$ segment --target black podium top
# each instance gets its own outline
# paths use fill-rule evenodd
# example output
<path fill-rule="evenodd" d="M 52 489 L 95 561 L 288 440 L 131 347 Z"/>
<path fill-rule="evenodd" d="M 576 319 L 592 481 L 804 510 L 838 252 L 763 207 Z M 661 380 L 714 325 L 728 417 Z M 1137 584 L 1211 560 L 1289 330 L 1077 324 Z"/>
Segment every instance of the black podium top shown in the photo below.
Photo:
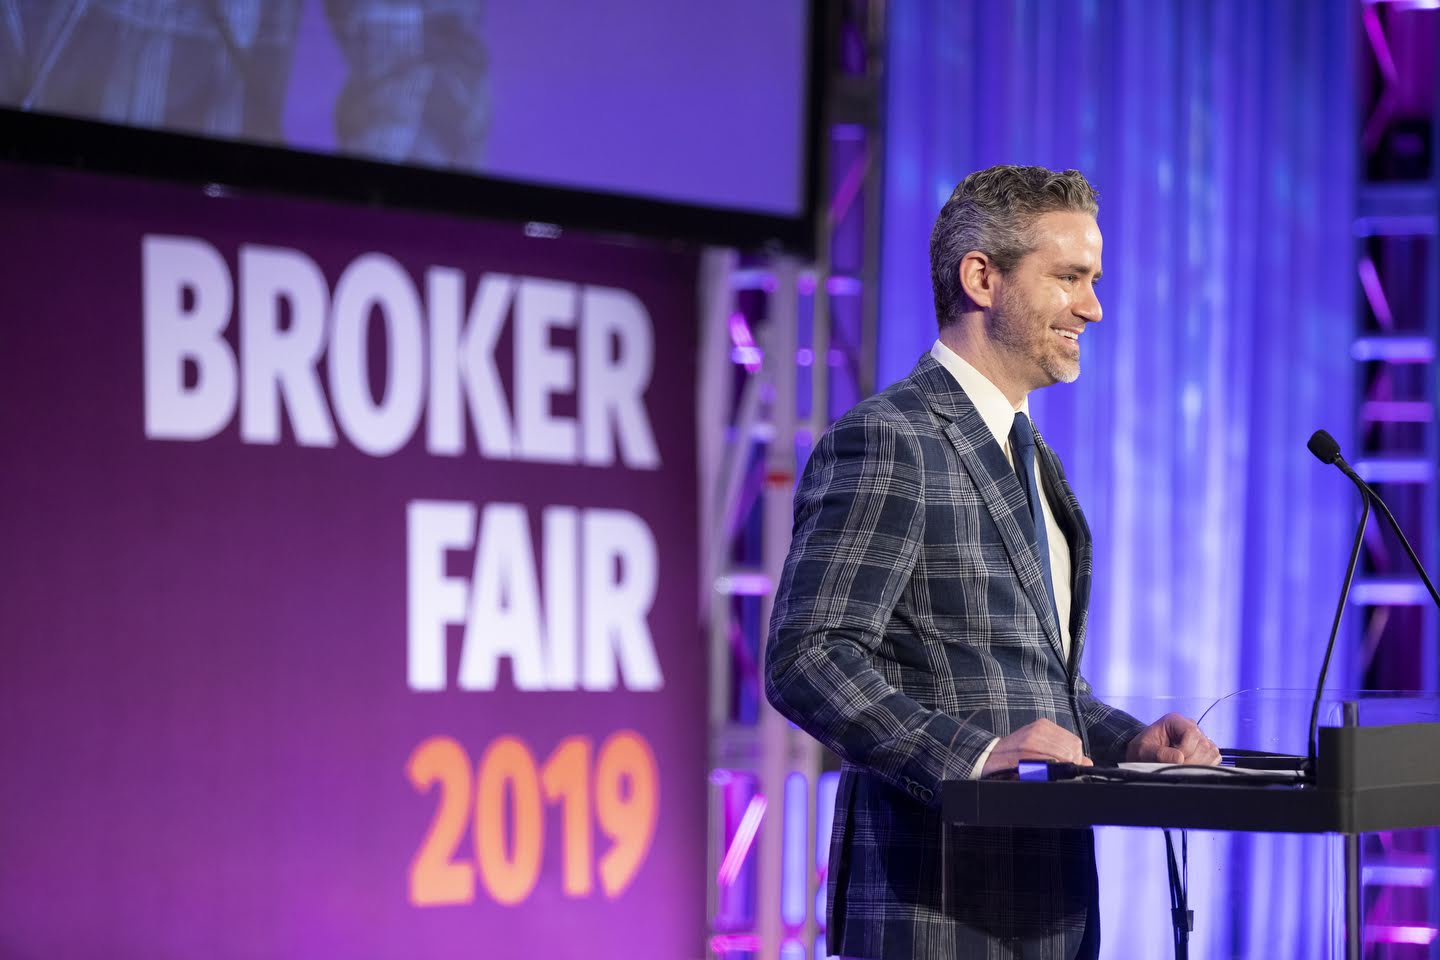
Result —
<path fill-rule="evenodd" d="M 1371 727 L 1326 727 L 1319 730 L 1319 759 L 1313 784 L 1233 783 L 1137 783 L 1078 780 L 1047 782 L 1008 780 L 947 781 L 942 788 L 943 816 L 956 825 L 1081 827 L 1103 825 L 1235 831 L 1354 834 L 1389 830 L 1440 826 L 1440 723 L 1414 723 Z"/>

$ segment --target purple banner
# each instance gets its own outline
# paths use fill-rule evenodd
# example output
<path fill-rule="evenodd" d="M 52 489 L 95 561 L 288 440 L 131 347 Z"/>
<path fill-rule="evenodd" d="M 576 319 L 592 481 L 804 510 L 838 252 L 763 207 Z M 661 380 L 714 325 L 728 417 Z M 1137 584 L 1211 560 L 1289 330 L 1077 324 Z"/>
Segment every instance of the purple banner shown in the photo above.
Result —
<path fill-rule="evenodd" d="M 186 188 L 0 165 L 0 385 L 3 670 L 0 688 L 0 955 L 7 957 L 607 957 L 699 955 L 704 934 L 704 652 L 698 624 L 694 410 L 694 255 L 563 238 L 526 238 L 515 228 L 277 198 L 214 197 Z"/>

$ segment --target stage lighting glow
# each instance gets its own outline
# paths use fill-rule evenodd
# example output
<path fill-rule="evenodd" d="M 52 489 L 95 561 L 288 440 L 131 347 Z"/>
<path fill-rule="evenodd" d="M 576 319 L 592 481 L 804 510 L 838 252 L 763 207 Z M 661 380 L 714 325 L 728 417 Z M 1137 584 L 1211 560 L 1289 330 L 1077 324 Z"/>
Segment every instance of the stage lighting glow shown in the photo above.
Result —
<path fill-rule="evenodd" d="M 752 798 L 743 815 L 730 844 L 717 875 L 717 885 L 726 889 L 734 883 L 756 836 L 767 805 L 767 799 L 762 795 L 758 794 Z"/>
<path fill-rule="evenodd" d="M 1364 886 L 1380 885 L 1395 887 L 1400 886 L 1418 888 L 1428 888 L 1434 881 L 1434 868 L 1427 866 L 1413 866 L 1382 864 L 1366 865 L 1362 872 Z"/>
<path fill-rule="evenodd" d="M 1372 942 L 1417 945 L 1429 945 L 1436 939 L 1437 929 L 1429 927 L 1396 925 L 1392 926 L 1371 927 L 1367 929 L 1366 940 Z"/>
<path fill-rule="evenodd" d="M 1354 465 L 1356 472 L 1369 483 L 1428 483 L 1434 474 L 1435 466 L 1425 459 L 1402 458 L 1404 459 L 1370 459 L 1357 461 Z"/>
<path fill-rule="evenodd" d="M 729 330 L 734 348 L 731 355 L 732 361 L 743 365 L 752 373 L 758 371 L 763 360 L 763 353 L 756 344 L 745 315 L 738 311 L 730 315 L 728 322 Z"/>
<path fill-rule="evenodd" d="M 794 928 L 804 924 L 807 914 L 807 899 L 809 872 L 807 837 L 809 822 L 809 794 L 807 778 L 800 772 L 792 772 L 786 779 L 784 795 L 783 826 L 783 847 L 781 881 L 781 917 L 787 927 Z M 803 957 L 803 950 L 797 942 L 796 948 L 802 950 L 799 956 Z"/>
<path fill-rule="evenodd" d="M 734 573 L 716 578 L 715 591 L 723 595 L 738 596 L 763 596 L 771 593 L 771 580 L 767 575 L 760 573 Z"/>
<path fill-rule="evenodd" d="M 722 956 L 730 952 L 753 952 L 759 950 L 759 937 L 754 935 L 723 934 L 710 937 L 709 944 L 711 952 Z"/>
<path fill-rule="evenodd" d="M 1364 362 L 1382 360 L 1397 362 L 1427 363 L 1433 361 L 1435 354 L 1435 343 L 1426 336 L 1379 336 L 1362 338 L 1355 341 L 1351 349 L 1353 359 Z"/>

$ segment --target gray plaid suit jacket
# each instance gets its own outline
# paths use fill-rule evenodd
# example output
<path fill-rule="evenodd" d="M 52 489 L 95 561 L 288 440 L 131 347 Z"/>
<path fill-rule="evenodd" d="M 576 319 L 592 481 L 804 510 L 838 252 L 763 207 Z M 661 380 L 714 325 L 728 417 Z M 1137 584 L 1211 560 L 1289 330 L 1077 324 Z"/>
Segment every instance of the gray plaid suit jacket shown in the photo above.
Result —
<path fill-rule="evenodd" d="M 1071 654 L 1067 663 L 1035 548 L 1026 493 L 976 408 L 948 372 L 927 354 L 907 378 L 851 409 L 818 442 L 797 489 L 793 541 L 772 610 L 765 670 L 767 696 L 779 711 L 843 758 L 830 855 L 828 944 L 831 954 L 880 960 L 939 958 L 1066 960 L 1099 947 L 1092 834 L 1087 830 L 960 828 L 941 823 L 940 782 L 968 778 L 988 742 L 1044 716 L 1082 737 L 1091 758 L 1114 761 L 1144 724 L 1096 699 L 1078 670 L 1085 637 L 1092 560 L 1090 532 L 1056 455 L 1037 435 L 1037 455 L 1047 497 L 1070 545 L 1073 564 Z"/>

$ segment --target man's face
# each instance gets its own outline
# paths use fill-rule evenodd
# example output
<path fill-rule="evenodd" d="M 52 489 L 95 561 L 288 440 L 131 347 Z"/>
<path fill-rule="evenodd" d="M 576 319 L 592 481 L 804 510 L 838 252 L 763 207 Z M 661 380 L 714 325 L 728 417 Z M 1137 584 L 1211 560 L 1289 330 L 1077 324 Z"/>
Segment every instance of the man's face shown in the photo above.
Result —
<path fill-rule="evenodd" d="M 1011 379 L 1025 391 L 1078 378 L 1080 370 L 1080 336 L 1089 324 L 1101 320 L 1102 312 L 1094 287 L 1101 274 L 1102 238 L 1095 218 L 1082 212 L 1053 212 L 1039 216 L 1031 229 L 1036 245 L 1009 273 L 1002 275 L 998 295 L 987 321 L 989 338 L 1001 349 Z"/>

